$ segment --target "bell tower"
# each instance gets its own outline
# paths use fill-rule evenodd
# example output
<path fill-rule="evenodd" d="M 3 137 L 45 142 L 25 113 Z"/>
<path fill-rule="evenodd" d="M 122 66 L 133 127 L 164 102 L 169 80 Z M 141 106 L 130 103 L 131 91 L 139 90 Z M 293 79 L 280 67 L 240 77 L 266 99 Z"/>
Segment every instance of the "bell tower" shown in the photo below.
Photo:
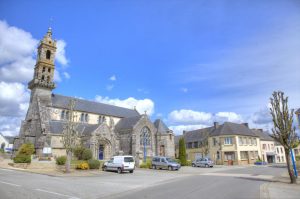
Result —
<path fill-rule="evenodd" d="M 55 66 L 54 64 L 56 48 L 56 41 L 52 39 L 52 30 L 53 29 L 49 28 L 46 35 L 44 37 L 40 42 L 38 47 L 38 51 L 36 63 L 34 70 L 34 74 L 33 78 L 29 83 L 27 87 L 33 91 L 36 88 L 41 88 L 46 89 L 51 91 L 51 90 L 55 88 L 55 84 L 53 81 Z"/>
<path fill-rule="evenodd" d="M 50 27 L 42 40 L 40 42 L 38 48 L 36 64 L 35 65 L 33 79 L 28 83 L 28 87 L 31 91 L 31 97 L 30 101 L 31 103 L 35 100 L 33 99 L 37 97 L 43 102 L 43 104 L 47 106 L 51 103 L 51 97 L 52 91 L 55 87 L 54 79 L 54 75 L 55 65 L 54 66 L 56 47 L 56 42 L 52 37 L 52 30 Z"/>

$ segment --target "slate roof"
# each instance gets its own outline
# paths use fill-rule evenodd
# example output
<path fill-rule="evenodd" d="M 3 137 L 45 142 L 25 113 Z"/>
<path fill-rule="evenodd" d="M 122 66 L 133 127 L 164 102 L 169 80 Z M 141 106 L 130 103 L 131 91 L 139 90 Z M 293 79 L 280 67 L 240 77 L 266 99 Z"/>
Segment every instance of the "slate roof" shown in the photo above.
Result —
<path fill-rule="evenodd" d="M 99 124 L 92 124 L 82 123 L 78 123 L 78 125 L 77 129 L 80 134 L 85 135 L 89 135 L 99 127 Z M 54 134 L 62 134 L 64 126 L 66 123 L 66 122 L 55 120 L 49 122 L 50 126 L 50 132 Z"/>
<path fill-rule="evenodd" d="M 75 109 L 75 110 L 84 112 L 93 113 L 101 115 L 105 115 L 119 117 L 123 118 L 126 117 L 130 117 L 139 116 L 140 114 L 135 110 L 111 105 L 97 102 L 80 99 L 72 97 L 64 96 L 56 94 L 52 94 L 52 105 L 53 107 L 66 109 L 68 108 L 68 104 L 72 98 L 73 99 L 76 100 Z"/>
<path fill-rule="evenodd" d="M 158 130 L 159 133 L 165 134 L 169 132 L 170 132 L 170 130 L 166 125 L 161 119 L 157 119 L 156 121 L 155 119 L 154 125 Z"/>
<path fill-rule="evenodd" d="M 13 144 L 14 142 L 15 137 L 13 136 L 4 136 L 4 138 L 10 143 L 8 144 Z"/>
<path fill-rule="evenodd" d="M 132 129 L 137 122 L 142 118 L 142 115 L 138 115 L 138 116 L 123 118 L 116 124 L 115 128 L 116 130 L 127 129 Z"/>
<path fill-rule="evenodd" d="M 186 143 L 190 142 L 194 142 L 203 140 L 205 137 L 210 135 L 210 134 L 214 129 L 214 127 L 209 127 L 207 128 L 199 129 L 190 131 L 186 131 L 184 134 L 185 141 Z"/>
<path fill-rule="evenodd" d="M 246 125 L 242 124 L 233 123 L 229 122 L 225 122 L 224 124 L 217 126 L 219 127 L 215 129 L 211 132 L 210 136 L 214 136 L 229 135 L 236 135 L 253 136 L 258 137 L 253 131 L 249 129 Z"/>
<path fill-rule="evenodd" d="M 258 136 L 259 136 L 260 139 L 264 141 L 274 141 L 274 139 L 270 136 L 268 132 L 263 132 L 262 130 L 256 129 L 252 129 L 253 132 Z"/>

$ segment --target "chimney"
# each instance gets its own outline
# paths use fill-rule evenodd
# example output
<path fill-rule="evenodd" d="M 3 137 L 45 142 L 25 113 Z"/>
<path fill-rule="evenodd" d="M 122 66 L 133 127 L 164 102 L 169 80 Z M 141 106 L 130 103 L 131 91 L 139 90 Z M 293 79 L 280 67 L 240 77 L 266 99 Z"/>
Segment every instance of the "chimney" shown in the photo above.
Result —
<path fill-rule="evenodd" d="M 242 125 L 247 126 L 245 127 L 249 128 L 248 123 L 242 123 Z"/>
<path fill-rule="evenodd" d="M 219 126 L 219 123 L 218 122 L 214 122 L 214 127 L 216 130 Z"/>

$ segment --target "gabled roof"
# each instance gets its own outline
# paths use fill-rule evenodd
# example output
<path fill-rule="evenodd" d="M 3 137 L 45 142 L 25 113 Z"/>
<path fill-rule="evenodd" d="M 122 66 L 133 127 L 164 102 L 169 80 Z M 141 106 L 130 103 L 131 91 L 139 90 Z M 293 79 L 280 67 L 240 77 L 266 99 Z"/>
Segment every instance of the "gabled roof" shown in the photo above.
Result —
<path fill-rule="evenodd" d="M 214 129 L 210 135 L 211 136 L 229 135 L 236 135 L 253 136 L 258 137 L 253 131 L 249 129 L 246 125 L 242 124 L 233 123 L 229 122 L 225 122 L 224 124 L 220 125 L 216 128 Z"/>
<path fill-rule="evenodd" d="M 170 130 L 166 125 L 161 119 L 157 119 L 156 121 L 155 119 L 154 125 L 158 130 L 158 132 L 162 134 L 166 134 L 166 133 L 170 132 Z"/>
<path fill-rule="evenodd" d="M 10 143 L 8 144 L 13 144 L 14 142 L 15 137 L 13 136 L 4 136 L 4 138 Z"/>
<path fill-rule="evenodd" d="M 142 118 L 142 115 L 138 115 L 138 116 L 123 118 L 116 124 L 115 129 L 117 130 L 132 129 L 137 122 Z"/>
<path fill-rule="evenodd" d="M 98 128 L 100 124 L 93 124 L 81 123 L 77 123 L 77 130 L 80 135 L 89 135 Z M 50 126 L 50 132 L 54 134 L 62 134 L 64 127 L 66 123 L 67 122 L 62 121 L 54 120 L 49 122 Z"/>
<path fill-rule="evenodd" d="M 270 135 L 268 132 L 263 132 L 262 130 L 258 129 L 252 129 L 253 132 L 258 136 L 259 136 L 260 139 L 264 141 L 274 141 L 274 140 Z"/>
<path fill-rule="evenodd" d="M 200 141 L 204 139 L 208 136 L 210 136 L 210 134 L 214 129 L 214 127 L 209 127 L 207 128 L 199 129 L 190 131 L 186 131 L 183 136 L 184 136 L 185 142 L 195 142 Z"/>
<path fill-rule="evenodd" d="M 126 117 L 130 117 L 139 116 L 140 114 L 135 110 L 111 105 L 97 102 L 80 99 L 72 97 L 64 96 L 56 94 L 52 94 L 52 106 L 58 108 L 67 109 L 69 103 L 71 99 L 76 100 L 75 109 L 76 111 L 80 111 L 84 112 L 93 113 L 100 115 L 102 115 L 113 116 L 122 118 Z"/>

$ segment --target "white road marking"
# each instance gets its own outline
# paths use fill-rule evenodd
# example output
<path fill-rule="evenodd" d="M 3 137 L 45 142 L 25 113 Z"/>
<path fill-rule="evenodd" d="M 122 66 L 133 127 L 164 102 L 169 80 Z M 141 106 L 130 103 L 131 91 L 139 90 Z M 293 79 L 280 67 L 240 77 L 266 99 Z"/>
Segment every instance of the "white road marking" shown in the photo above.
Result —
<path fill-rule="evenodd" d="M 0 170 L 6 171 L 13 172 L 13 170 L 0 168 Z"/>
<path fill-rule="evenodd" d="M 21 185 L 11 183 L 2 181 L 0 181 L 0 183 L 7 184 L 8 185 L 20 187 Z"/>
<path fill-rule="evenodd" d="M 41 189 L 34 189 L 34 190 L 47 193 L 58 195 L 67 197 L 71 199 L 78 199 L 80 198 L 76 198 L 76 197 L 63 194 L 55 192 L 45 190 Z"/>

